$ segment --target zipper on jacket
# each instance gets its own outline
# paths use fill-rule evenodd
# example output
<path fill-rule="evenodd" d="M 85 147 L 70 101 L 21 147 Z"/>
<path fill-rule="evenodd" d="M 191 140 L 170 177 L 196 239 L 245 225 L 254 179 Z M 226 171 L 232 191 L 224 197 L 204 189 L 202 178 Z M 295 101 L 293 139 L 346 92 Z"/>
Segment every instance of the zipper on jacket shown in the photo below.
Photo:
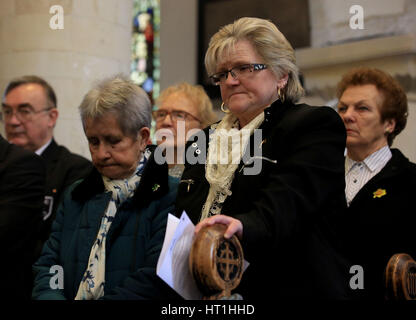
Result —
<path fill-rule="evenodd" d="M 257 159 L 264 160 L 272 163 L 277 164 L 277 160 L 274 160 L 267 157 L 259 156 L 254 156 L 256 157 L 251 157 L 246 163 L 245 162 L 241 168 L 240 167 L 239 174 L 246 166 L 247 165 L 252 164 L 256 158 Z"/>

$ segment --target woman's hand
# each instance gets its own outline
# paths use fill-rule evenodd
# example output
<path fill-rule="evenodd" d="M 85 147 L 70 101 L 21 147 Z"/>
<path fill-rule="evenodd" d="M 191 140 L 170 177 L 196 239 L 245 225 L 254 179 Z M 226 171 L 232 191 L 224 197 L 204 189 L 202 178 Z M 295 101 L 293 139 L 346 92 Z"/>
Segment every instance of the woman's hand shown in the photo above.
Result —
<path fill-rule="evenodd" d="M 243 232 L 243 226 L 240 220 L 224 215 L 214 215 L 199 222 L 195 228 L 195 234 L 197 234 L 202 228 L 206 226 L 210 226 L 217 223 L 223 224 L 227 226 L 227 228 L 224 234 L 224 238 L 229 239 L 235 234 L 240 239 L 238 240 L 242 240 Z"/>

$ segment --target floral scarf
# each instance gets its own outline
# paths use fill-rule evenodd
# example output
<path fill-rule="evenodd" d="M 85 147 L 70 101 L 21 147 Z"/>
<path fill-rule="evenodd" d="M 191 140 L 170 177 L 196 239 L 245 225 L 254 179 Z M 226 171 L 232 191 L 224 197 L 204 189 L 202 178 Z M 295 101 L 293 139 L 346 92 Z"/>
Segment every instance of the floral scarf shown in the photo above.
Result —
<path fill-rule="evenodd" d="M 118 209 L 128 198 L 132 197 L 140 182 L 142 173 L 145 166 L 150 155 L 151 151 L 147 149 L 140 160 L 135 172 L 132 176 L 126 179 L 112 179 L 102 176 L 103 181 L 106 191 L 112 193 L 112 197 L 102 219 L 99 231 L 96 239 L 91 249 L 87 268 L 81 281 L 75 300 L 89 300 L 98 299 L 104 295 L 105 279 L 105 270 L 106 254 L 105 250 L 107 234 L 114 219 Z"/>

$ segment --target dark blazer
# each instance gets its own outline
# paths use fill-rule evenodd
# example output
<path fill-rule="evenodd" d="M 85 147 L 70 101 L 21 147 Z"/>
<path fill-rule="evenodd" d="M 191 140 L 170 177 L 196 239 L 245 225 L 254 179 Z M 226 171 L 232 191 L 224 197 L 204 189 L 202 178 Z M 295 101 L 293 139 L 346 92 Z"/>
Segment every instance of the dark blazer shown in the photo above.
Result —
<path fill-rule="evenodd" d="M 31 266 L 33 262 L 35 246 L 42 220 L 42 211 L 45 183 L 45 169 L 42 159 L 35 154 L 9 143 L 0 135 L 0 251 L 1 255 L 0 270 L 0 297 L 11 299 L 29 299 L 32 282 Z"/>
<path fill-rule="evenodd" d="M 244 275 L 241 284 L 234 292 L 242 294 L 243 298 L 263 299 L 279 297 L 319 297 L 344 298 L 345 282 L 338 273 L 336 256 L 326 236 L 330 231 L 322 221 L 324 217 L 340 210 L 345 207 L 344 152 L 346 135 L 344 125 L 335 111 L 327 107 L 314 107 L 276 102 L 265 110 L 265 119 L 262 125 L 262 140 L 255 142 L 253 136 L 250 142 L 252 151 L 256 148 L 262 149 L 262 168 L 260 173 L 255 175 L 245 175 L 243 167 L 250 167 L 242 162 L 236 172 L 231 188 L 232 193 L 223 204 L 222 213 L 238 219 L 244 224 L 242 244 L 245 256 L 250 265 Z M 207 139 L 203 137 L 199 139 L 191 138 L 187 145 L 186 166 L 178 190 L 176 209 L 178 216 L 184 209 L 195 224 L 199 221 L 202 207 L 207 197 L 209 185 L 205 177 L 205 162 L 192 165 L 187 161 L 196 153 L 207 154 Z"/>
<path fill-rule="evenodd" d="M 169 296 L 178 297 L 156 274 L 156 265 L 163 242 L 168 213 L 173 211 L 177 188 L 178 180 L 168 176 L 167 164 L 157 165 L 152 154 L 146 165 L 140 183 L 133 196 L 124 202 L 118 209 L 107 235 L 106 246 L 106 259 L 104 299 L 163 299 Z M 76 182 L 65 192 L 65 196 L 58 209 L 57 216 L 53 224 L 50 238 L 46 242 L 39 260 L 33 265 L 36 275 L 32 298 L 37 299 L 74 299 L 87 266 L 91 248 L 95 240 L 101 224 L 101 220 L 111 198 L 111 193 L 105 191 L 102 177 L 95 168 L 84 180 Z M 64 282 L 63 289 L 52 289 L 49 284 L 54 274 L 49 269 L 55 265 L 63 266 Z"/>
<path fill-rule="evenodd" d="M 352 201 L 349 207 L 338 221 L 336 229 L 337 237 L 340 243 L 340 250 L 344 251 L 349 260 L 348 269 L 344 272 L 349 272 L 350 267 L 354 265 L 361 265 L 364 273 L 364 289 L 350 290 L 357 299 L 384 299 L 384 270 L 390 257 L 397 253 L 407 253 L 416 259 L 416 242 L 415 238 L 416 228 L 416 207 L 414 202 L 416 187 L 416 165 L 412 163 L 397 149 L 392 149 L 392 157 L 382 170 L 362 187 Z M 374 193 L 378 190 L 382 191 L 379 197 Z"/>
<path fill-rule="evenodd" d="M 42 152 L 41 156 L 45 163 L 46 167 L 46 191 L 45 196 L 44 219 L 41 235 L 41 244 L 49 237 L 51 225 L 56 215 L 56 211 L 66 188 L 76 181 L 86 176 L 92 170 L 92 165 L 90 161 L 79 155 L 70 152 L 66 147 L 58 145 L 53 138 L 51 144 Z"/>

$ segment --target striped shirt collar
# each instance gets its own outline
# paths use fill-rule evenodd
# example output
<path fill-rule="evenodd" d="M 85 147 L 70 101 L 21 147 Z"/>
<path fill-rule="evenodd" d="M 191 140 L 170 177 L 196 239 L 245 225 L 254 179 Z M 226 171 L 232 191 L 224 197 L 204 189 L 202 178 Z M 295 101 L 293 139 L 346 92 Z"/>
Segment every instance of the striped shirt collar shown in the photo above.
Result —
<path fill-rule="evenodd" d="M 390 159 L 391 159 L 392 155 L 391 151 L 388 145 L 376 151 L 360 162 L 364 163 L 367 168 L 372 172 L 376 171 L 380 171 L 387 163 Z M 347 154 L 345 164 L 345 173 L 347 174 L 352 168 L 355 164 L 360 163 L 359 161 L 355 161 L 351 159 L 350 159 Z"/>

